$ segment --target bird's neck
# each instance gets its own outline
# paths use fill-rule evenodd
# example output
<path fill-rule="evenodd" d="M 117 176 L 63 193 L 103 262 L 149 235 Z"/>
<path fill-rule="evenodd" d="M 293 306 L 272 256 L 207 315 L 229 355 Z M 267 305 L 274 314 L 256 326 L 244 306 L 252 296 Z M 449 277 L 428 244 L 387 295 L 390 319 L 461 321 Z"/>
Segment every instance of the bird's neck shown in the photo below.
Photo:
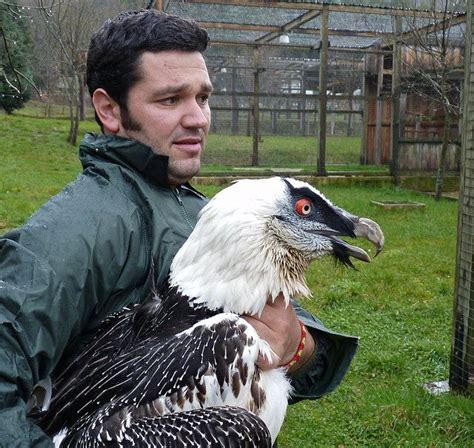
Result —
<path fill-rule="evenodd" d="M 232 312 L 238 314 L 259 314 L 269 300 L 273 299 L 282 294 L 287 304 L 291 299 L 310 294 L 304 279 L 304 272 L 308 264 L 308 260 L 299 258 L 284 249 L 277 251 L 257 242 L 253 251 L 243 251 L 239 245 L 234 244 L 227 250 L 220 250 L 200 244 L 198 251 L 193 241 L 188 241 L 178 253 L 173 262 L 170 275 L 170 284 L 183 294 L 189 297 L 193 306 L 203 305 L 211 310 L 221 309 L 225 312 Z M 245 248 L 250 245 L 246 241 Z"/>

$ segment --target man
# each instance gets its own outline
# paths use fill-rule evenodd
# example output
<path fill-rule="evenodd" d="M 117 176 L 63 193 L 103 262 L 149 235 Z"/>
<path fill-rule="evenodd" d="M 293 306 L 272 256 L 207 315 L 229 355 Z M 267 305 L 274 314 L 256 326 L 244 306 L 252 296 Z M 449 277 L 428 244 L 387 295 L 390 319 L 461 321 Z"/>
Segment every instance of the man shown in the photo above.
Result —
<path fill-rule="evenodd" d="M 84 171 L 78 178 L 32 216 L 25 226 L 6 234 L 0 244 L 0 446 L 50 446 L 51 442 L 27 417 L 27 402 L 36 384 L 36 400 L 44 391 L 40 386 L 73 356 L 106 316 L 128 304 L 145 300 L 153 282 L 160 284 L 166 277 L 173 257 L 190 233 L 206 200 L 187 183 L 199 171 L 201 153 L 205 145 L 210 123 L 209 99 L 212 87 L 202 53 L 208 44 L 208 34 L 195 23 L 154 11 L 125 13 L 105 24 L 92 39 L 88 55 L 87 82 L 102 134 L 86 136 L 79 149 Z M 278 297 L 273 303 L 269 303 L 260 317 L 246 316 L 261 336 L 268 341 L 278 358 L 271 361 L 261 360 L 262 369 L 289 364 L 295 390 L 293 400 L 318 397 L 334 389 L 345 373 L 356 348 L 357 339 L 331 333 L 302 309 L 285 308 L 282 300 Z M 300 356 L 295 356 L 301 341 L 299 319 L 307 326 L 308 337 Z"/>

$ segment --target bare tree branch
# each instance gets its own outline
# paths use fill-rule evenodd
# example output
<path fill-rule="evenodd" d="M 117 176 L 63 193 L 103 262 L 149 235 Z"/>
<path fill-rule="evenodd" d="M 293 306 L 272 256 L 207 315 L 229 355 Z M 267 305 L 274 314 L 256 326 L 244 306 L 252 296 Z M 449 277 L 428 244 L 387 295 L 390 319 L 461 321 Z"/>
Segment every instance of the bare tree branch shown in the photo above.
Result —
<path fill-rule="evenodd" d="M 18 88 L 14 88 L 19 92 L 22 90 L 21 83 L 21 82 L 15 70 L 15 68 L 10 54 L 6 37 L 4 30 L 2 26 L 0 26 L 0 32 L 2 35 L 2 37 L 5 49 L 9 63 L 10 66 L 15 75 L 18 84 Z M 14 86 L 8 81 L 5 74 L 5 78 L 8 84 L 12 87 Z"/>
<path fill-rule="evenodd" d="M 42 99 L 42 95 L 40 91 L 37 87 L 33 81 L 20 71 L 16 69 L 14 69 L 15 73 L 21 77 L 35 90 L 38 95 L 40 99 Z"/>

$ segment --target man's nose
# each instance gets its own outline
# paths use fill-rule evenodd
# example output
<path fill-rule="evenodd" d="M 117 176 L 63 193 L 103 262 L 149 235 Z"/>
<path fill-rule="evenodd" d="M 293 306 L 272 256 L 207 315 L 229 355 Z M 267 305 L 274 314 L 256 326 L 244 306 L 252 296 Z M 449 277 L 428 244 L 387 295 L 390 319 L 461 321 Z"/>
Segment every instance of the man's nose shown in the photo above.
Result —
<path fill-rule="evenodd" d="M 186 107 L 182 120 L 183 127 L 188 128 L 206 128 L 209 126 L 210 118 L 210 113 L 209 106 L 203 106 L 196 101 L 194 101 L 184 107 Z"/>

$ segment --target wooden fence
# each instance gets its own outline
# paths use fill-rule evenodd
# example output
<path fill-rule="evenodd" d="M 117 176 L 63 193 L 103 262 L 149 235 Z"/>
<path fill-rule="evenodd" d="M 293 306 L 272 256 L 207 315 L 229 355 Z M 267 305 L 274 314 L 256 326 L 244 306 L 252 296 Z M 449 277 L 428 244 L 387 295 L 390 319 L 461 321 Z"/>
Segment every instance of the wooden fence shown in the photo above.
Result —
<path fill-rule="evenodd" d="M 442 142 L 438 140 L 415 141 L 413 140 L 400 140 L 400 169 L 404 171 L 437 171 L 439 164 L 439 160 L 441 152 Z M 454 142 L 449 145 L 445 169 L 449 171 L 460 171 L 460 146 Z"/>

